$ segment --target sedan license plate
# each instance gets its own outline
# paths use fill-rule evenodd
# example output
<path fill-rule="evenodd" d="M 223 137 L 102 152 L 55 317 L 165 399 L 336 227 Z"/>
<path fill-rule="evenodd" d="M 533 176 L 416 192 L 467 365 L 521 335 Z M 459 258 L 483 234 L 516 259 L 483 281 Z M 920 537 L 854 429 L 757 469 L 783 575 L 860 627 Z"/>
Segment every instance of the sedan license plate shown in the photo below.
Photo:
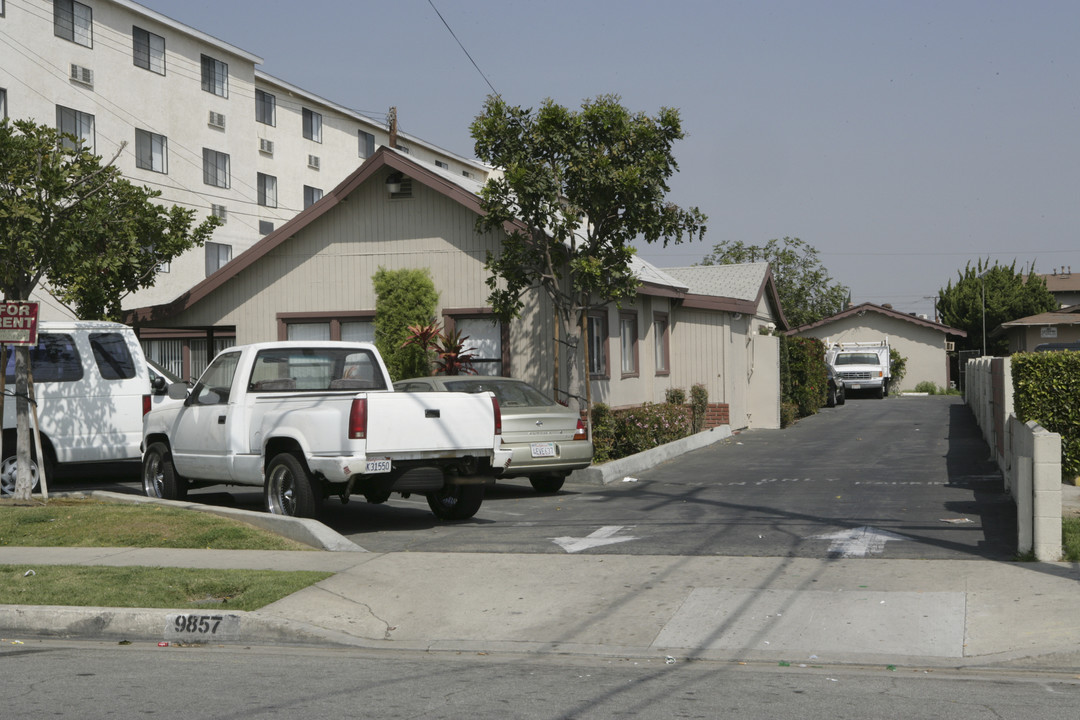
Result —
<path fill-rule="evenodd" d="M 535 458 L 548 457 L 555 457 L 556 454 L 554 442 L 539 442 L 535 443 L 531 443 L 531 456 Z"/>
<path fill-rule="evenodd" d="M 370 474 L 383 473 L 387 473 L 391 472 L 391 460 L 388 458 L 370 458 L 366 460 L 365 469 L 365 473 Z"/>

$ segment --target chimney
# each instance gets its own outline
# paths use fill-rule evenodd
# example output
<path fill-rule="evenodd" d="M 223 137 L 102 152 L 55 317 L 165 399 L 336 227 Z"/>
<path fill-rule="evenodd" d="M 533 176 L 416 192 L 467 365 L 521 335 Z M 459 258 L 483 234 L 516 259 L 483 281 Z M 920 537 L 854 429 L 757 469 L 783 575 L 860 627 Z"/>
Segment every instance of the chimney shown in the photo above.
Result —
<path fill-rule="evenodd" d="M 398 132 L 396 110 L 396 106 L 390 108 L 387 121 L 389 132 L 389 146 L 392 148 L 397 148 L 397 140 Z"/>

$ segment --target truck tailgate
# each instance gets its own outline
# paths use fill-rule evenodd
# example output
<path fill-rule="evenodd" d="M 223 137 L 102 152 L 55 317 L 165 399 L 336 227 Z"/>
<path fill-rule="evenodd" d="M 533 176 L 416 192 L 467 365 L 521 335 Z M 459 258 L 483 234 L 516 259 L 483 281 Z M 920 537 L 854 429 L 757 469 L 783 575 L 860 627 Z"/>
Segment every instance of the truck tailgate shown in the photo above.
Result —
<path fill-rule="evenodd" d="M 489 393 L 467 393 L 425 392 L 417 393 L 389 392 L 367 394 L 368 411 L 367 452 L 369 456 L 387 453 L 463 450 L 492 450 L 495 444 L 493 396 Z"/>

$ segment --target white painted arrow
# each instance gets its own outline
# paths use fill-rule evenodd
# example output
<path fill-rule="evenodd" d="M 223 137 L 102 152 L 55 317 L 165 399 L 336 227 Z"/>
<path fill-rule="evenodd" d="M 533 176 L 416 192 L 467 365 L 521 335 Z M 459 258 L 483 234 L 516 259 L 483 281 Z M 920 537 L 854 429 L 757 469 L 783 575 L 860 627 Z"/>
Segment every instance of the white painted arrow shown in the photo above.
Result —
<path fill-rule="evenodd" d="M 888 541 L 905 541 L 907 537 L 866 526 L 827 534 L 812 536 L 807 539 L 831 540 L 832 544 L 828 548 L 829 555 L 833 557 L 848 558 L 865 557 L 870 554 L 880 554 Z"/>
<path fill-rule="evenodd" d="M 605 526 L 583 538 L 566 537 L 552 538 L 553 542 L 561 546 L 569 553 L 574 553 L 594 547 L 618 543 L 638 539 L 632 536 L 625 536 L 615 537 L 616 534 L 622 530 L 624 526 Z"/>

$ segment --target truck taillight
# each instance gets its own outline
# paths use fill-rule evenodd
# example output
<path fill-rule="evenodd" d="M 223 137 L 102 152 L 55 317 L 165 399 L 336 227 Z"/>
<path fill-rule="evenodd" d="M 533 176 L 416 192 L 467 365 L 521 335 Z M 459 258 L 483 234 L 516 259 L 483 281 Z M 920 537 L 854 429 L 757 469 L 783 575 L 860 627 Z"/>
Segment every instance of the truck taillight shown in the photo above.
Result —
<path fill-rule="evenodd" d="M 152 399 L 150 395 L 144 394 L 142 397 L 142 413 L 144 416 L 151 410 L 152 404 Z"/>
<path fill-rule="evenodd" d="M 577 422 L 577 426 L 575 434 L 573 437 L 573 440 L 588 440 L 587 431 L 584 422 L 579 418 Z"/>
<path fill-rule="evenodd" d="M 491 398 L 494 414 L 494 434 L 498 436 L 502 434 L 501 410 L 497 398 L 492 394 Z"/>
<path fill-rule="evenodd" d="M 348 435 L 349 439 L 365 439 L 366 435 L 367 421 L 366 398 L 353 398 L 349 419 Z"/>

